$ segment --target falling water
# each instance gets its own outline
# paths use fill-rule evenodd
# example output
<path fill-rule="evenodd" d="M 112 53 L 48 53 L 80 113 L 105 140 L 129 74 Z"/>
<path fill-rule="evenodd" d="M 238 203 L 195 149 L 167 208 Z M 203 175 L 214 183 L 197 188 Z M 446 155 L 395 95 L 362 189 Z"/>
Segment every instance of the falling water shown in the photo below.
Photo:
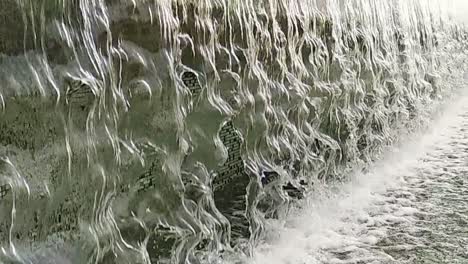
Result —
<path fill-rule="evenodd" d="M 458 86 L 466 63 L 467 32 L 428 0 L 327 0 L 201 0 L 2 0 L 0 44 L 0 263 L 221 263 L 249 258 L 266 237 L 266 223 L 271 219 L 283 219 L 297 202 L 318 186 L 344 181 L 352 171 L 364 170 L 403 132 L 421 128 L 440 103 Z"/>

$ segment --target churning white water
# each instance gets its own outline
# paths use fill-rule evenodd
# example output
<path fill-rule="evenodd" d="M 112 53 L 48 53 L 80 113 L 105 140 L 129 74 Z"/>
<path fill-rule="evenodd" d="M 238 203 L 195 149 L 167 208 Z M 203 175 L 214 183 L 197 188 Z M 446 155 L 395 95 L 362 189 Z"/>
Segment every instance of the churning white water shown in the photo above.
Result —
<path fill-rule="evenodd" d="M 318 263 L 370 263 L 468 263 L 468 96 L 464 90 L 463 94 L 456 98 L 440 113 L 427 130 L 411 135 L 395 147 L 390 149 L 381 160 L 375 163 L 367 173 L 355 173 L 348 182 L 317 188 L 312 194 L 293 214 L 283 221 L 271 221 L 268 239 L 257 248 L 253 263 L 305 263 L 309 264 Z"/>
<path fill-rule="evenodd" d="M 452 136 L 466 128 L 461 117 L 448 114 L 442 122 L 454 122 L 444 133 L 438 130 L 446 125 L 430 125 L 439 105 L 465 87 L 463 75 L 468 64 L 468 30 L 461 24 L 459 9 L 446 10 L 439 1 L 427 0 L 13 0 L 1 0 L 0 17 L 0 263 L 34 263 L 113 264 L 258 262 L 263 263 L 375 263 L 467 261 L 465 255 L 466 188 L 463 163 L 465 138 Z M 402 144 L 404 136 L 429 126 L 436 131 L 422 142 Z M 465 109 L 454 107 L 454 113 L 464 114 Z"/>

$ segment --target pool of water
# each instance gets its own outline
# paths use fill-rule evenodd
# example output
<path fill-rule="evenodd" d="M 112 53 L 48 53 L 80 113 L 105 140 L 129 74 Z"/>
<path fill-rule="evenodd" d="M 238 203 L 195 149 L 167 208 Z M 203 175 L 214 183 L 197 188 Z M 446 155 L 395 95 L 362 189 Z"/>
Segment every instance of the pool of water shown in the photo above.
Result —
<path fill-rule="evenodd" d="M 268 240 L 257 249 L 254 263 L 289 263 L 293 264 L 332 263 L 376 264 L 405 263 L 468 263 L 468 100 L 464 98 L 449 108 L 433 124 L 431 129 L 392 150 L 367 173 L 354 175 L 350 181 L 339 185 L 318 188 L 309 200 L 291 217 L 284 221 L 271 221 Z"/>

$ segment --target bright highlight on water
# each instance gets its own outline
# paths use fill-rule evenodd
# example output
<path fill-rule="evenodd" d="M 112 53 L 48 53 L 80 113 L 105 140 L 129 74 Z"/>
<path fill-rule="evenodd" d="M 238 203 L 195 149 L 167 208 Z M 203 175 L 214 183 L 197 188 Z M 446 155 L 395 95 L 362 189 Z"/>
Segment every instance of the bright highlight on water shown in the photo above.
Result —
<path fill-rule="evenodd" d="M 0 30 L 0 263 L 340 263 L 468 263 L 467 196 L 468 175 L 465 163 L 465 138 L 443 133 L 439 142 L 432 138 L 429 151 L 400 151 L 426 157 L 424 161 L 411 157 L 387 160 L 391 147 L 399 146 L 408 135 L 425 134 L 434 126 L 434 117 L 441 111 L 457 133 L 466 132 L 465 94 L 468 34 L 457 13 L 449 13 L 438 1 L 418 0 L 73 0 L 2 0 Z M 451 112 L 444 110 L 449 102 L 458 102 Z"/>

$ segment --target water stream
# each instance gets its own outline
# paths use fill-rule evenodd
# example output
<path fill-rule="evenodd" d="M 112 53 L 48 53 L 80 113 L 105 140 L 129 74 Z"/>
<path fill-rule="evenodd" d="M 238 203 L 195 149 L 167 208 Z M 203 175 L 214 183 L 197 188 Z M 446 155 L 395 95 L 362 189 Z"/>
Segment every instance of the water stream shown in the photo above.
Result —
<path fill-rule="evenodd" d="M 268 239 L 258 247 L 253 263 L 366 263 L 375 264 L 389 263 L 468 263 L 468 203 L 466 155 L 468 97 L 463 95 L 442 111 L 427 130 L 407 137 L 399 144 L 388 149 L 383 158 L 373 165 L 367 173 L 357 173 L 346 182 L 316 190 L 313 195 L 283 221 L 271 221 Z"/>
<path fill-rule="evenodd" d="M 463 216 L 464 178 L 456 176 L 464 169 L 460 164 L 463 139 L 449 138 L 427 157 L 429 164 L 415 162 L 414 171 L 398 174 L 404 183 L 374 194 L 361 185 L 351 188 L 354 175 L 367 171 L 404 135 L 428 127 L 439 108 L 459 90 L 465 88 L 468 35 L 466 28 L 446 14 L 438 1 L 422 0 L 35 0 L 2 0 L 0 28 L 0 263 L 217 263 L 255 261 L 261 256 L 268 258 L 270 241 L 298 211 L 313 212 L 301 222 L 328 232 L 343 236 L 336 228 L 343 225 L 346 238 L 339 247 L 331 237 L 310 244 L 297 237 L 301 250 L 285 262 L 330 261 L 355 263 L 358 258 L 406 260 L 416 255 L 432 254 L 435 261 L 442 256 L 463 262 L 463 253 L 452 248 L 464 243 L 464 236 L 450 237 L 443 225 L 455 227 L 466 220 Z M 332 192 L 346 194 L 347 190 L 367 198 L 358 201 L 359 211 L 353 211 L 354 205 L 345 199 L 328 199 Z M 363 185 L 379 183 L 383 180 L 369 175 Z M 460 199 L 460 207 L 447 207 L 447 199 Z M 334 201 L 351 214 L 335 214 Z M 436 238 L 440 246 L 427 246 L 431 235 Z M 366 234 L 350 234 L 353 225 Z M 306 236 L 315 234 L 300 228 L 294 230 Z M 379 225 L 374 233 L 365 223 Z M 327 200 L 322 206 L 311 201 Z M 435 218 L 436 214 L 447 214 L 446 218 Z M 404 248 L 393 248 L 399 242 Z M 426 229 L 426 221 L 434 224 Z"/>

